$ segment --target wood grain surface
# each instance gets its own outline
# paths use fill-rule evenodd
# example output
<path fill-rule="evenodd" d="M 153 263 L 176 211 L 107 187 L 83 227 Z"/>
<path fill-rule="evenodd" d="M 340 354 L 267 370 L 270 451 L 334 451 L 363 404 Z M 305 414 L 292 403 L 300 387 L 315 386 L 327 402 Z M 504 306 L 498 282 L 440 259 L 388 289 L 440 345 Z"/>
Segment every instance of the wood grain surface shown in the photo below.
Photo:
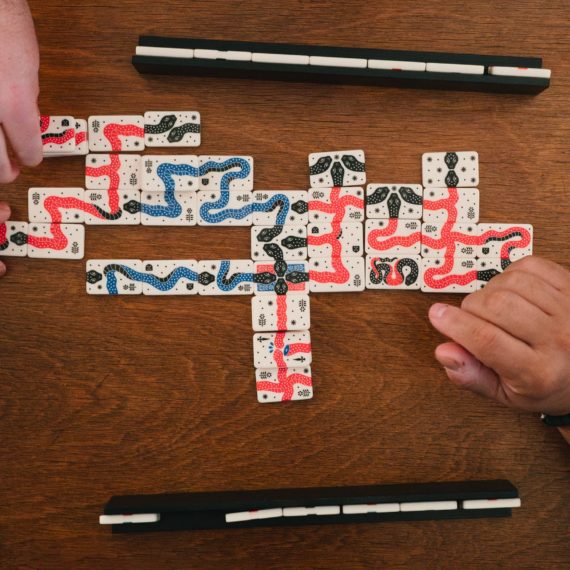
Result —
<path fill-rule="evenodd" d="M 432 354 L 440 338 L 427 322 L 427 309 L 435 300 L 459 303 L 462 296 L 370 291 L 357 294 L 320 294 L 311 296 L 315 399 L 288 405 L 259 405 L 255 395 L 249 297 L 98 297 L 85 295 L 84 262 L 8 258 L 9 273 L 0 282 L 0 564 L 1 568 L 490 568 L 561 568 L 570 566 L 570 453 L 558 431 L 543 427 L 536 416 L 504 409 L 451 386 Z M 364 148 L 369 180 L 421 181 L 421 153 L 432 150 L 478 150 L 480 155 L 481 222 L 534 223 L 536 253 L 570 266 L 568 192 L 570 72 L 570 30 L 567 1 L 356 1 L 254 1 L 120 0 L 116 2 L 32 0 L 42 56 L 40 109 L 46 114 L 132 114 L 161 109 L 200 110 L 203 122 L 202 154 L 245 154 L 254 156 L 256 189 L 307 188 L 307 153 L 320 150 Z M 140 33 L 175 36 L 538 56 L 553 70 L 552 87 L 537 97 L 138 75 L 129 62 Z M 524 506 L 510 519 L 355 525 L 114 536 L 96 520 L 111 494 L 174 492 L 506 478 L 518 486 Z M 249 258 L 249 228 L 86 227 L 86 258 Z M 0 191 L 13 207 L 13 219 L 27 219 L 27 189 L 31 186 L 83 186 L 84 166 L 82 158 L 51 159 Z"/>

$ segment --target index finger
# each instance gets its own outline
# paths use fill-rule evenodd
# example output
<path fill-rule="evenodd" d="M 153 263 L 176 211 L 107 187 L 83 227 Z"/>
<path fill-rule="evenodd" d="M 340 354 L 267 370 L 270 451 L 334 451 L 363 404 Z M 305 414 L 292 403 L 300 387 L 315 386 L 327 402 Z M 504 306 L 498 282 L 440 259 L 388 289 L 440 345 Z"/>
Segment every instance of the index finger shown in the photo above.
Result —
<path fill-rule="evenodd" d="M 460 308 L 444 304 L 436 303 L 430 308 L 429 317 L 432 324 L 437 330 L 466 349 L 485 365 L 494 370 L 500 375 L 514 376 L 529 370 L 534 354 L 532 348 L 522 341 L 515 338 L 497 326 Z"/>
<path fill-rule="evenodd" d="M 24 96 L 21 100 L 12 105 L 10 108 L 5 110 L 6 115 L 2 118 L 2 126 L 5 134 L 9 141 L 12 148 L 20 163 L 26 166 L 36 166 L 41 162 L 43 157 L 39 118 L 39 114 L 35 100 Z"/>

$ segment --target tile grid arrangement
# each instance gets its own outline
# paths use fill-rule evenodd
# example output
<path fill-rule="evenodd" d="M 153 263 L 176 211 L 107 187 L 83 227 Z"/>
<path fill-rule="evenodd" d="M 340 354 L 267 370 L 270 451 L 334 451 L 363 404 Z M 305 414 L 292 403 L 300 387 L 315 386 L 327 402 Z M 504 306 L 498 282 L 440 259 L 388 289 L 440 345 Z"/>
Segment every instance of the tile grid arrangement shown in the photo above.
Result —
<path fill-rule="evenodd" d="M 532 225 L 479 224 L 478 155 L 474 152 L 425 153 L 422 158 L 422 184 L 372 183 L 366 187 L 365 157 L 362 149 L 310 154 L 309 159 L 310 190 L 253 190 L 253 158 L 236 156 L 152 155 L 125 154 L 152 146 L 199 146 L 201 125 L 198 112 L 149 112 L 142 116 L 95 116 L 84 122 L 70 117 L 41 117 L 45 156 L 86 155 L 86 188 L 29 188 L 29 223 L 10 221 L 0 227 L 0 255 L 77 259 L 83 258 L 85 231 L 83 224 L 216 225 L 251 225 L 251 260 L 88 260 L 85 285 L 89 294 L 202 295 L 251 295 L 257 393 L 259 402 L 311 399 L 313 393 L 311 367 L 310 308 L 309 293 L 362 291 L 366 289 L 420 289 L 426 292 L 470 292 L 482 287 L 515 260 L 532 253 Z"/>

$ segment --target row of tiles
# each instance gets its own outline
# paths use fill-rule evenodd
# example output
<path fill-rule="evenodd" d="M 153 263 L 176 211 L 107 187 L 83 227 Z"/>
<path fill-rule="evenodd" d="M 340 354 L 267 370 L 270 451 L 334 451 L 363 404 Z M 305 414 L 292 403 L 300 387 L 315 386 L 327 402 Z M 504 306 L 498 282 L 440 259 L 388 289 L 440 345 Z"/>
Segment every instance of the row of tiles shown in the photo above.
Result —
<path fill-rule="evenodd" d="M 155 140 L 155 146 L 169 146 L 163 139 L 179 129 L 186 134 L 190 133 L 189 122 L 177 127 L 177 120 L 186 121 L 195 117 L 199 144 L 200 123 L 199 113 L 153 112 L 143 116 L 132 115 L 116 116 L 92 116 L 86 121 L 68 116 L 41 116 L 43 146 L 46 156 L 64 156 L 78 154 L 86 154 L 85 150 L 102 153 L 143 150 L 149 137 Z M 227 183 L 221 189 L 253 189 L 253 158 L 246 156 L 199 156 L 189 155 L 157 156 L 148 155 L 128 159 L 126 155 L 108 155 L 88 155 L 86 162 L 87 174 L 103 176 L 112 173 L 131 182 L 141 170 L 148 177 L 148 184 L 153 184 L 159 188 L 168 182 L 167 177 L 177 176 L 187 178 L 182 184 L 184 189 L 212 188 L 212 180 L 217 178 Z M 366 183 L 365 153 L 360 148 L 351 150 L 328 151 L 309 154 L 309 170 L 310 186 L 314 188 L 325 188 L 333 186 L 358 186 Z M 423 186 L 442 187 L 477 187 L 479 180 L 479 163 L 477 151 L 425 152 L 422 156 Z"/>
<path fill-rule="evenodd" d="M 196 111 L 149 111 L 142 115 L 124 115 L 90 116 L 88 120 L 76 118 L 70 115 L 41 115 L 40 126 L 44 152 L 45 157 L 83 155 L 89 152 L 142 151 L 145 147 L 198 147 L 201 141 L 201 122 L 200 113 Z"/>
<path fill-rule="evenodd" d="M 86 157 L 86 187 L 96 189 L 106 189 L 110 182 L 106 177 L 112 172 L 122 187 L 136 186 L 139 178 L 142 189 L 158 190 L 166 188 L 169 183 L 174 183 L 174 190 L 184 191 L 218 187 L 223 176 L 228 182 L 228 190 L 244 190 L 253 189 L 253 160 L 251 156 L 146 155 L 106 154 L 91 154 Z M 359 186 L 366 183 L 365 151 L 356 149 L 344 151 L 329 151 L 309 154 L 309 179 L 311 188 L 325 188 L 335 186 Z M 476 151 L 460 151 L 456 152 L 431 152 L 422 154 L 422 174 L 423 186 L 438 188 L 457 187 L 477 187 L 479 180 L 479 160 Z"/>
<path fill-rule="evenodd" d="M 216 220 L 217 224 L 236 225 L 261 225 L 306 224 L 310 222 L 363 222 L 365 215 L 372 220 L 392 218 L 439 223 L 450 221 L 476 223 L 479 219 L 479 191 L 475 188 L 423 188 L 419 185 L 369 184 L 365 192 L 362 187 L 342 187 L 321 189 L 280 191 L 274 190 L 260 190 L 253 192 L 227 193 L 211 190 L 195 192 L 174 191 L 170 192 L 146 190 L 140 193 L 136 189 L 122 188 L 116 191 L 88 188 L 51 188 L 31 187 L 28 192 L 28 209 L 30 222 L 96 223 L 137 224 L 137 203 L 166 206 L 172 204 L 176 208 L 161 217 L 175 225 L 191 225 L 196 216 L 175 214 L 177 204 L 193 210 L 207 202 L 216 202 L 216 210 L 226 210 L 225 214 Z M 105 217 L 100 210 L 115 214 L 120 211 L 121 215 Z M 97 210 L 89 208 L 90 204 L 98 206 Z"/>
<path fill-rule="evenodd" d="M 350 68 L 437 73 L 455 73 L 473 75 L 482 75 L 486 72 L 490 75 L 522 77 L 550 78 L 551 70 L 543 68 L 528 68 L 501 66 L 489 66 L 479 65 L 401 60 L 371 59 L 347 57 L 314 56 L 301 54 L 252 52 L 239 50 L 200 49 L 146 46 L 137 46 L 135 54 L 140 56 L 161 57 L 181 59 L 223 60 L 230 61 L 285 65 Z"/>
<path fill-rule="evenodd" d="M 314 258 L 304 262 L 256 262 L 249 260 L 100 260 L 88 260 L 86 267 L 86 293 L 97 295 L 255 295 L 254 303 L 265 303 L 268 297 L 294 297 L 311 293 L 357 292 L 367 289 L 402 290 L 421 290 L 425 292 L 445 292 L 468 293 L 484 287 L 494 276 L 502 272 L 511 262 L 498 257 L 481 259 L 443 258 L 422 258 L 418 256 L 384 257 L 370 255 L 365 258 L 357 257 L 335 258 Z M 308 327 L 303 325 L 300 329 L 288 328 L 260 328 L 259 331 L 284 330 L 303 330 Z"/>
<path fill-rule="evenodd" d="M 294 224 L 251 227 L 251 258 L 256 261 L 270 261 L 280 259 L 303 262 L 307 257 L 318 258 L 358 257 L 364 253 L 371 254 L 406 256 L 421 256 L 425 258 L 455 257 L 460 258 L 507 258 L 512 261 L 533 253 L 533 226 L 526 224 L 468 224 L 454 223 L 440 224 L 422 223 L 417 220 L 379 220 L 369 219 L 364 223 L 312 223 L 308 225 Z M 83 259 L 86 228 L 82 224 L 58 223 L 34 223 L 10 221 L 0 226 L 0 255 L 11 256 L 50 257 L 56 259 Z M 143 203 L 140 212 L 133 213 L 132 217 L 148 225 L 160 223 L 160 217 L 151 216 L 169 207 Z M 177 216 L 189 226 L 201 222 L 201 217 L 195 214 L 196 208 L 188 206 L 187 210 Z M 94 204 L 93 211 L 101 215 Z M 97 223 L 88 218 L 87 223 Z"/>
<path fill-rule="evenodd" d="M 232 523 L 286 517 L 323 516 L 348 515 L 375 514 L 407 512 L 421 512 L 459 510 L 513 509 L 521 507 L 521 498 L 493 499 L 475 499 L 459 501 L 420 501 L 396 503 L 377 503 L 334 505 L 327 505 L 308 507 L 281 507 L 225 513 L 225 522 Z M 156 523 L 160 520 L 160 513 L 138 513 L 136 514 L 102 515 L 98 518 L 101 525 Z"/>

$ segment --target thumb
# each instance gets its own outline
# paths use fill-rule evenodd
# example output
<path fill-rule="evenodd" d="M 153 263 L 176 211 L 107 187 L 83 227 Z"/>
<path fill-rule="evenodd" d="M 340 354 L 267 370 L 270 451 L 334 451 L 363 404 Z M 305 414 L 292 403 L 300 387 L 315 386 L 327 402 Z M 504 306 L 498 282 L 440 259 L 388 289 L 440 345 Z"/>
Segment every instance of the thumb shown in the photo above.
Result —
<path fill-rule="evenodd" d="M 459 345 L 453 342 L 449 342 L 440 345 L 436 348 L 435 355 L 437 360 L 443 365 L 448 376 L 451 381 L 458 386 L 469 390 L 479 395 L 493 400 L 505 405 L 506 404 L 499 377 L 494 371 L 483 364 L 469 352 Z"/>

